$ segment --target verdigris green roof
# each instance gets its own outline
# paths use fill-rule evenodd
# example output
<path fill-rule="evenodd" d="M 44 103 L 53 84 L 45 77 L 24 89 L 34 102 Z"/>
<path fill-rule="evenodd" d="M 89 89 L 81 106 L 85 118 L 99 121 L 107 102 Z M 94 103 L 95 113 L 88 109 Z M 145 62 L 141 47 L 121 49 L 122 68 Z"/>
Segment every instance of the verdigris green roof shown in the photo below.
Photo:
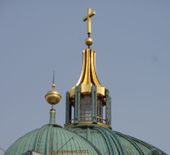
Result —
<path fill-rule="evenodd" d="M 8 148 L 4 155 L 22 155 L 28 151 L 34 151 L 41 154 L 46 155 L 62 154 L 66 155 L 75 154 L 85 154 L 96 155 L 100 155 L 100 152 L 92 145 L 82 137 L 77 135 L 74 133 L 58 126 L 53 124 L 47 124 L 38 129 L 32 131 L 28 133 L 20 138 Z"/>
<path fill-rule="evenodd" d="M 95 126 L 79 126 L 71 128 L 68 128 L 68 129 L 85 138 L 97 147 L 103 155 L 168 155 L 159 149 L 151 145 L 133 137 L 123 134 L 119 132 L 113 131 L 112 130 L 108 128 L 104 128 L 100 127 L 93 125 Z"/>

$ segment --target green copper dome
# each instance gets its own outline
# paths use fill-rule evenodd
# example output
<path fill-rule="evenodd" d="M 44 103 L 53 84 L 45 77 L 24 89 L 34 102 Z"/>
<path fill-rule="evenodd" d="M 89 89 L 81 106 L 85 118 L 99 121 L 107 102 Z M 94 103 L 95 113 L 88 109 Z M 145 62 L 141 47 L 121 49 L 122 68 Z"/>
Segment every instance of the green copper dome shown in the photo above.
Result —
<path fill-rule="evenodd" d="M 43 155 L 51 155 L 62 154 L 66 155 L 75 154 L 84 154 L 100 155 L 100 153 L 95 146 L 88 142 L 87 140 L 80 136 L 59 126 L 55 123 L 55 111 L 53 108 L 50 112 L 50 123 L 28 133 L 20 138 L 10 146 L 7 150 L 4 155 L 22 155 L 28 152 L 29 151 L 33 151 L 37 153 L 39 153 Z"/>
<path fill-rule="evenodd" d="M 113 131 L 112 130 L 108 128 L 104 128 L 96 126 L 79 126 L 72 128 L 68 128 L 68 129 L 85 138 L 97 147 L 103 155 L 168 155 L 159 149 L 149 144 L 130 136 L 123 134 L 119 132 Z"/>
<path fill-rule="evenodd" d="M 45 155 L 64 154 L 64 155 L 77 154 L 77 153 L 81 154 L 81 152 L 84 154 L 89 154 L 96 155 L 100 154 L 95 147 L 94 147 L 86 141 L 86 140 L 79 136 L 58 126 L 50 124 L 47 124 L 40 128 L 32 131 L 20 138 L 11 146 L 8 149 L 5 153 L 5 155 L 22 155 L 28 151 L 32 151 Z"/>

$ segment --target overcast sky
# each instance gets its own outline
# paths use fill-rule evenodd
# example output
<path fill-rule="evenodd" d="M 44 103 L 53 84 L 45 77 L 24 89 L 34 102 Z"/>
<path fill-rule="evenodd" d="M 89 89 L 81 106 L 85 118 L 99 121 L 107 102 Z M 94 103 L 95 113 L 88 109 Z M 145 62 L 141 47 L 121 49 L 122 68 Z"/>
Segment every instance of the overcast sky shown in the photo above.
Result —
<path fill-rule="evenodd" d="M 101 83 L 109 89 L 112 97 L 112 124 L 113 130 L 119 131 L 141 139 L 161 149 L 170 154 L 170 59 L 170 1 L 153 0 L 133 1 L 117 1 L 111 0 L 106 1 L 86 0 L 82 1 L 78 0 L 73 1 L 65 0 L 25 0 L 19 1 L 15 0 L 0 0 L 0 147 L 6 149 L 18 138 L 26 133 L 47 123 L 49 119 L 49 112 L 50 106 L 45 102 L 44 95 L 51 88 L 52 75 L 52 71 L 56 70 L 56 83 L 58 91 L 62 94 L 62 99 L 59 105 L 56 106 L 57 112 L 57 124 L 64 125 L 65 118 L 65 94 L 78 80 L 81 71 L 82 51 L 85 47 L 84 40 L 86 37 L 86 24 L 81 20 L 86 14 L 88 6 L 96 10 L 96 15 L 93 19 L 93 35 L 94 43 L 93 47 L 97 55 L 97 72 Z"/>

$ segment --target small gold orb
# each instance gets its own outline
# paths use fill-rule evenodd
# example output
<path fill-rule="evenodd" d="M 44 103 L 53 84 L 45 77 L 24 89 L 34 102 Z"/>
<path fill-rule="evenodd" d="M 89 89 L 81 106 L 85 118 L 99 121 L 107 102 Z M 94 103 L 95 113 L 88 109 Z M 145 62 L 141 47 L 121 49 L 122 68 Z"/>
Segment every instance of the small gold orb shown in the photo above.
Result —
<path fill-rule="evenodd" d="M 92 37 L 91 39 L 90 37 L 85 40 L 85 43 L 87 46 L 91 46 L 93 43 Z"/>
<path fill-rule="evenodd" d="M 52 90 L 48 92 L 47 93 L 45 96 L 46 101 L 47 101 L 49 104 L 54 105 L 60 102 L 61 98 L 61 96 L 56 90 Z"/>

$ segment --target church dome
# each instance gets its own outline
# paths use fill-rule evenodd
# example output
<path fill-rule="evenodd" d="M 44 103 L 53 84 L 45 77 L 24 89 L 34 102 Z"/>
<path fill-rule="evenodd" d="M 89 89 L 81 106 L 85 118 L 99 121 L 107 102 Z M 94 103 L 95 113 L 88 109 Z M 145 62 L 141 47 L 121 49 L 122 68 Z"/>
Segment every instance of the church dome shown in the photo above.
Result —
<path fill-rule="evenodd" d="M 28 133 L 20 138 L 13 144 L 8 148 L 4 155 L 54 155 L 58 154 L 67 155 L 76 155 L 80 154 L 87 155 L 85 154 L 94 155 L 168 155 L 156 147 L 151 145 L 136 138 L 118 132 L 111 129 L 111 108 L 111 99 L 110 95 L 109 90 L 102 85 L 98 78 L 95 65 L 95 51 L 91 47 L 93 41 L 91 37 L 91 17 L 95 15 L 95 11 L 89 8 L 87 12 L 87 16 L 82 20 L 87 21 L 87 32 L 88 38 L 84 41 L 88 47 L 83 50 L 83 57 L 82 70 L 77 84 L 66 93 L 66 114 L 65 129 L 55 123 L 55 112 L 54 105 L 58 104 L 61 98 L 60 93 L 56 90 L 54 82 L 54 73 L 53 78 L 52 88 L 45 96 L 46 101 L 53 107 L 50 111 L 50 122 L 38 129 L 32 131 Z"/>
<path fill-rule="evenodd" d="M 47 124 L 43 126 L 28 133 L 17 140 L 8 148 L 4 155 L 35 155 L 33 154 L 40 155 L 51 155 L 62 154 L 66 155 L 75 154 L 85 154 L 100 155 L 100 153 L 95 146 L 88 141 L 82 137 L 72 132 L 67 130 L 56 124 L 56 111 L 53 106 L 59 102 L 61 98 L 60 92 L 59 94 L 55 88 L 54 79 L 54 75 L 53 78 L 52 90 L 47 92 L 47 93 L 45 97 L 48 103 L 52 105 L 52 109 L 50 111 L 50 117 L 49 124 Z"/>
<path fill-rule="evenodd" d="M 136 138 L 126 135 L 116 131 L 114 131 L 108 128 L 104 128 L 93 125 L 94 126 L 82 126 L 71 128 L 68 129 L 70 130 L 81 136 L 86 138 L 86 139 L 97 147 L 103 155 L 147 155 L 166 155 L 166 153 L 155 147 Z"/>
<path fill-rule="evenodd" d="M 25 154 L 30 151 L 32 151 L 45 155 L 64 154 L 64 155 L 71 154 L 91 154 L 96 155 L 100 154 L 96 148 L 91 145 L 88 141 L 78 135 L 63 128 L 57 125 L 51 124 L 47 124 L 38 129 L 32 131 L 28 133 L 22 137 L 18 139 L 15 143 L 11 145 L 5 153 L 4 155 L 21 155 Z"/>

